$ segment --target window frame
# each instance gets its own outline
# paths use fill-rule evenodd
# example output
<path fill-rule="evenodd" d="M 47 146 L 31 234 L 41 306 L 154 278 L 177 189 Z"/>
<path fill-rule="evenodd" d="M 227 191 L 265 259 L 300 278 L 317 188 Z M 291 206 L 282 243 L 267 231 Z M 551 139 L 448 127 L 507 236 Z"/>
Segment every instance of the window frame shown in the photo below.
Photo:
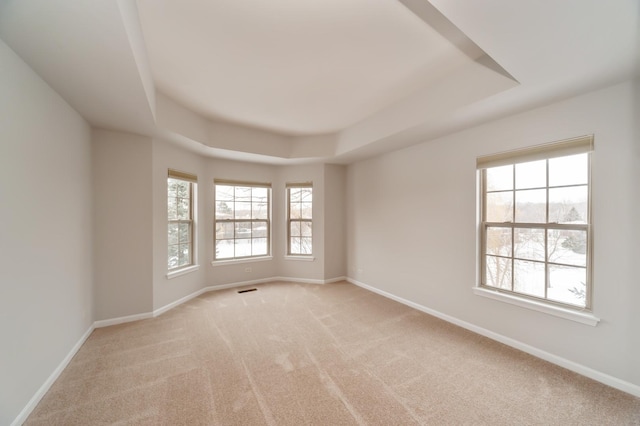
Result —
<path fill-rule="evenodd" d="M 286 229 L 287 247 L 286 256 L 291 257 L 313 258 L 313 182 L 304 182 L 300 183 L 286 183 Z M 311 240 L 311 253 L 292 253 L 292 246 L 291 223 L 293 222 L 299 222 L 301 226 L 303 222 L 309 223 L 312 229 Z M 291 219 L 291 189 L 311 189 L 311 218 L 305 218 Z M 303 238 L 301 234 L 299 238 Z"/>
<path fill-rule="evenodd" d="M 192 174 L 172 169 L 168 169 L 167 178 L 167 263 L 167 277 L 172 278 L 197 269 L 196 237 L 197 215 L 197 176 Z M 170 244 L 168 235 L 169 231 L 169 227 L 173 224 L 178 224 L 178 227 L 186 222 L 189 226 L 189 239 L 188 243 L 189 249 L 189 263 L 171 268 L 169 265 L 169 247 L 177 245 L 179 251 L 182 244 L 179 240 L 177 244 Z M 172 179 L 189 183 L 189 219 L 171 219 L 169 213 L 169 180 Z"/>
<path fill-rule="evenodd" d="M 518 150 L 481 157 L 477 158 L 478 188 L 478 281 L 474 291 L 477 294 L 574 320 L 595 326 L 599 319 L 591 315 L 593 308 L 593 218 L 591 210 L 592 202 L 592 166 L 593 134 L 580 137 Z M 488 191 L 487 184 L 487 168 L 512 165 L 515 178 L 515 165 L 537 160 L 545 160 L 545 186 L 536 189 L 545 189 L 545 223 L 516 222 L 515 212 L 516 208 L 515 197 L 516 193 L 515 180 L 512 189 L 503 191 L 512 193 L 512 220 L 507 222 L 488 222 L 487 217 L 487 193 L 502 191 Z M 548 258 L 548 241 L 549 231 L 565 231 L 578 230 L 586 233 L 585 272 L 585 307 L 548 299 L 549 277 L 549 265 L 569 266 L 576 267 L 576 265 L 563 264 Z M 549 180 L 549 159 L 587 153 L 587 218 L 584 224 L 550 222 L 550 211 L 549 190 L 564 186 L 551 186 Z M 515 229 L 535 229 L 544 231 L 544 259 L 535 261 L 544 265 L 545 285 L 544 297 L 514 291 L 514 262 L 519 259 L 515 252 L 514 236 Z M 511 253 L 507 256 L 492 256 L 507 259 L 511 262 L 511 290 L 487 285 L 487 232 L 488 228 L 498 228 L 509 229 L 511 234 Z M 563 187 L 583 186 L 575 184 Z"/>
<path fill-rule="evenodd" d="M 237 263 L 270 259 L 272 251 L 272 213 L 271 209 L 272 205 L 272 186 L 270 182 L 258 182 L 242 181 L 222 179 L 214 179 L 213 239 L 213 256 L 212 265 L 228 263 Z M 267 219 L 235 219 L 219 219 L 217 216 L 217 185 L 224 186 L 255 188 L 263 188 L 267 189 Z M 234 247 L 234 256 L 230 257 L 218 258 L 216 249 L 218 240 L 216 231 L 218 223 L 234 223 L 234 238 L 223 238 L 219 240 L 234 240 L 241 239 L 235 236 L 236 222 L 251 222 L 253 227 L 253 223 L 265 223 L 267 228 L 266 233 L 266 237 L 259 238 L 266 238 L 267 250 L 266 254 L 260 254 L 245 256 L 236 256 Z M 236 197 L 234 192 L 234 198 L 233 202 L 236 203 Z M 253 194 L 250 202 L 253 203 Z"/>

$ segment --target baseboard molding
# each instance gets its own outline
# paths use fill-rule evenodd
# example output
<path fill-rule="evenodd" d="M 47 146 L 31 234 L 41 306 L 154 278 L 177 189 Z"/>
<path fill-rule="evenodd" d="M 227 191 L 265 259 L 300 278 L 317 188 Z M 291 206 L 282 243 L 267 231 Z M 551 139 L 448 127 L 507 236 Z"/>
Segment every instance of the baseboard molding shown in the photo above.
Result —
<path fill-rule="evenodd" d="M 84 343 L 94 330 L 94 325 L 91 325 L 85 333 L 80 338 L 62 361 L 35 394 L 11 424 L 11 426 L 17 426 L 22 425 L 41 400 L 61 374 Z"/>
<path fill-rule="evenodd" d="M 516 340 L 491 331 L 432 309 L 384 291 L 348 277 L 347 281 L 355 285 L 428 314 L 499 342 L 512 347 L 549 362 L 622 391 L 640 398 L 640 386 L 631 383 L 559 356 L 550 353 Z"/>
<path fill-rule="evenodd" d="M 154 315 L 151 311 L 147 313 L 144 313 L 114 318 L 113 319 L 101 320 L 95 321 L 93 326 L 96 328 L 100 328 L 114 325 L 136 321 L 144 319 L 154 318 Z"/>

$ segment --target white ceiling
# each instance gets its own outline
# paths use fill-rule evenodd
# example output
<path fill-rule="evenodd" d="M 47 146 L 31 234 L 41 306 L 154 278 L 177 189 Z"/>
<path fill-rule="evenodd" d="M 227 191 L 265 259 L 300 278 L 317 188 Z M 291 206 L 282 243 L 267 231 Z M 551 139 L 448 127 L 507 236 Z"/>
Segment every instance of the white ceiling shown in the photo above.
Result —
<path fill-rule="evenodd" d="M 0 37 L 94 126 L 162 137 L 207 155 L 274 163 L 310 161 L 348 162 L 423 141 L 495 118 L 545 104 L 627 78 L 638 72 L 638 31 L 640 2 L 636 0 L 521 0 L 303 0 L 118 0 L 91 2 L 76 0 L 0 0 Z"/>
<path fill-rule="evenodd" d="M 142 28 L 157 89 L 183 105 L 209 118 L 226 120 L 295 135 L 319 134 L 339 131 L 416 91 L 470 59 L 451 43 L 396 0 L 270 0 L 217 1 L 195 0 L 138 0 Z"/>

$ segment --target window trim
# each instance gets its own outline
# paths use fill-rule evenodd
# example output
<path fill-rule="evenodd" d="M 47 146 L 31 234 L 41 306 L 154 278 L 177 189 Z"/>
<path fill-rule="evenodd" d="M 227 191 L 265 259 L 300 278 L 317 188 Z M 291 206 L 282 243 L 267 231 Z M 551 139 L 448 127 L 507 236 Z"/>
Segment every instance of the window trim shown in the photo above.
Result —
<path fill-rule="evenodd" d="M 592 181 L 592 167 L 593 134 L 547 144 L 539 145 L 523 149 L 484 156 L 477 158 L 478 206 L 478 223 L 477 248 L 478 258 L 477 283 L 473 290 L 476 295 L 483 296 L 594 326 L 600 321 L 593 313 L 593 266 Z M 488 227 L 502 227 L 512 229 L 544 229 L 546 240 L 548 230 L 584 230 L 587 235 L 587 248 L 585 268 L 586 276 L 586 298 L 584 307 L 569 304 L 547 299 L 545 287 L 545 297 L 538 297 L 486 285 L 486 241 Z M 511 222 L 501 223 L 485 221 L 487 203 L 486 168 L 496 167 L 546 159 L 547 163 L 546 173 L 548 174 L 548 159 L 567 156 L 576 154 L 588 154 L 588 171 L 587 184 L 588 192 L 586 224 L 533 223 Z M 549 184 L 548 177 L 544 187 L 547 191 L 547 219 L 549 211 L 548 198 Z M 558 262 L 550 262 L 545 254 L 544 264 L 546 272 L 548 265 Z M 513 261 L 516 257 L 512 253 L 509 258 Z"/>
<path fill-rule="evenodd" d="M 286 250 L 285 259 L 290 260 L 314 260 L 313 247 L 313 182 L 302 182 L 300 183 L 287 183 L 285 188 L 286 192 Z M 294 188 L 307 188 L 311 189 L 312 199 L 311 203 L 312 209 L 311 219 L 292 219 L 290 214 L 291 204 L 290 198 L 291 194 L 290 190 Z M 300 253 L 292 253 L 291 248 L 291 222 L 293 221 L 300 222 L 301 225 L 304 221 L 310 223 L 312 229 L 311 244 L 311 253 L 306 254 Z"/>
<path fill-rule="evenodd" d="M 182 219 L 172 220 L 167 217 L 167 225 L 174 223 L 190 223 L 190 263 L 172 268 L 167 264 L 167 271 L 166 278 L 170 279 L 198 270 L 199 266 L 197 260 L 197 234 L 196 230 L 197 224 L 197 175 L 172 169 L 168 169 L 167 175 L 167 179 L 174 179 L 189 182 L 190 186 L 189 190 L 190 210 L 190 219 L 186 220 Z M 167 207 L 168 205 L 168 187 L 167 189 Z M 169 246 L 168 239 L 167 241 L 167 249 Z"/>
<path fill-rule="evenodd" d="M 214 200 L 213 219 L 213 259 L 211 262 L 212 266 L 218 266 L 226 264 L 233 264 L 257 261 L 272 260 L 272 254 L 272 186 L 271 182 L 257 182 L 222 179 L 215 178 L 213 195 Z M 218 240 L 216 236 L 216 226 L 217 222 L 224 223 L 249 222 L 253 223 L 258 222 L 266 222 L 267 230 L 267 253 L 263 254 L 246 256 L 236 256 L 228 258 L 216 259 L 216 244 Z M 217 209 L 217 200 L 216 196 L 217 190 L 217 185 L 237 187 L 265 188 L 268 190 L 267 203 L 267 219 L 226 219 L 218 220 L 216 215 Z M 235 201 L 235 193 L 234 195 L 234 203 Z"/>

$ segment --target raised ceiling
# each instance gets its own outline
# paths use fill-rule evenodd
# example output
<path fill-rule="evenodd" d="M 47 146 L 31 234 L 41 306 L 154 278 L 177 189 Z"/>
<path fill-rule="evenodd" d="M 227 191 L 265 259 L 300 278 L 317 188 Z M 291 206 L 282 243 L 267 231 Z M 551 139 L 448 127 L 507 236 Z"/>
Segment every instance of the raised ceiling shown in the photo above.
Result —
<path fill-rule="evenodd" d="M 631 0 L 569 0 L 558 2 L 495 0 L 269 0 L 119 0 L 92 2 L 73 0 L 0 0 L 0 37 L 95 127 L 123 130 L 167 139 L 206 155 L 279 164 L 306 161 L 348 162 L 416 143 L 495 118 L 545 104 L 633 76 L 638 73 L 638 28 L 639 2 Z"/>
<path fill-rule="evenodd" d="M 444 37 L 396 0 L 271 0 L 215 1 L 193 0 L 137 0 L 150 63 L 157 89 L 176 101 L 206 117 L 259 127 L 287 134 L 304 135 L 322 134 L 339 131 L 404 98 L 471 60 Z"/>

